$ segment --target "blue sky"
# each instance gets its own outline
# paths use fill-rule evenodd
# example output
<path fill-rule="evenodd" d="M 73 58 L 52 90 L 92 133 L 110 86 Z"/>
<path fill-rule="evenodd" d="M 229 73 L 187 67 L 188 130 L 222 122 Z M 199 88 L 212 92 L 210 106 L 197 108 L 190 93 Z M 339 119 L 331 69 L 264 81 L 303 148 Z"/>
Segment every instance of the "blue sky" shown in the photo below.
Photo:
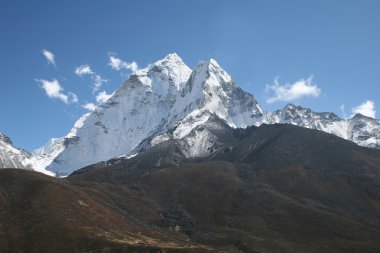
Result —
<path fill-rule="evenodd" d="M 281 108 L 289 102 L 308 107 L 316 111 L 331 111 L 343 117 L 341 110 L 343 104 L 346 118 L 351 116 L 353 108 L 363 105 L 360 110 L 373 114 L 376 106 L 380 106 L 380 28 L 380 1 L 306 1 L 302 0 L 230 1 L 116 1 L 34 1 L 0 0 L 0 97 L 0 131 L 8 135 L 17 146 L 30 150 L 42 145 L 52 137 L 64 136 L 80 116 L 87 111 L 82 106 L 87 103 L 96 103 L 96 97 L 101 91 L 103 95 L 112 93 L 130 72 L 126 64 L 134 61 L 141 67 L 162 58 L 168 53 L 177 52 L 192 69 L 198 61 L 213 58 L 224 68 L 243 89 L 252 93 L 265 109 L 271 111 Z M 109 64 L 110 56 L 122 60 L 119 71 L 113 70 Z M 84 68 L 82 76 L 75 73 L 76 68 L 88 64 L 91 70 Z M 103 83 L 97 90 L 93 85 L 96 81 Z M 49 87 L 50 98 L 43 87 Z"/>

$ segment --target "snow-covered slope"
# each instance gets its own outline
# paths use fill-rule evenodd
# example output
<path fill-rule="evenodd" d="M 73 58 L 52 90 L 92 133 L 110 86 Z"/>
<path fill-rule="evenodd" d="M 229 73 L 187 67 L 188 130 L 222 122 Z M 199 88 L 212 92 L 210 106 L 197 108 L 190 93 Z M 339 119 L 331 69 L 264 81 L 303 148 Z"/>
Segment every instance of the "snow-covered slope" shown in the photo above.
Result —
<path fill-rule="evenodd" d="M 94 111 L 86 114 L 79 119 L 68 135 L 62 138 L 53 139 L 43 147 L 35 151 L 29 161 L 32 166 L 40 171 L 46 169 L 60 176 L 68 175 L 73 171 L 88 165 L 115 157 L 133 154 L 171 138 L 185 140 L 189 146 L 188 156 L 202 156 L 212 140 L 212 135 L 207 131 L 203 131 L 196 135 L 192 130 L 208 121 L 211 115 L 215 115 L 223 120 L 232 127 L 246 127 L 252 125 L 287 123 L 320 130 L 334 134 L 364 146 L 380 148 L 380 125 L 379 121 L 359 115 L 349 120 L 344 120 L 331 113 L 317 113 L 307 109 L 292 105 L 288 105 L 283 109 L 270 113 L 261 108 L 253 96 L 239 88 L 228 74 L 212 59 L 206 62 L 200 62 L 192 72 L 177 54 L 170 54 L 163 59 L 154 63 L 130 76 L 108 101 L 101 105 Z"/>

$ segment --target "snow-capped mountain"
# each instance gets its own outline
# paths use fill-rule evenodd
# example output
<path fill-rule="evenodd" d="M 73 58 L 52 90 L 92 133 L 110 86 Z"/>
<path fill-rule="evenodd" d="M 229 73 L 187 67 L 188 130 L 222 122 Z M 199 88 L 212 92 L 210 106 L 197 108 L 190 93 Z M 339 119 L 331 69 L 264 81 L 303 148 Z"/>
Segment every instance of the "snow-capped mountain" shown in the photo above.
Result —
<path fill-rule="evenodd" d="M 380 148 L 380 125 L 379 121 L 359 115 L 347 120 L 342 119 L 332 113 L 317 113 L 304 108 L 288 104 L 284 109 L 270 113 L 261 108 L 258 103 L 252 95 L 242 90 L 220 66 L 216 61 L 212 59 L 206 62 L 200 62 L 192 71 L 177 54 L 169 54 L 168 56 L 135 73 L 129 77 L 108 101 L 98 107 L 93 112 L 83 115 L 76 123 L 67 136 L 50 140 L 45 146 L 33 152 L 33 156 L 29 157 L 27 163 L 37 170 L 42 171 L 46 170 L 60 176 L 65 176 L 76 170 L 93 163 L 119 156 L 129 156 L 169 139 L 178 139 L 185 140 L 189 146 L 194 148 L 189 149 L 188 156 L 201 156 L 213 137 L 203 130 L 201 135 L 195 134 L 192 130 L 208 121 L 211 115 L 215 115 L 234 128 L 255 125 L 281 123 L 287 123 L 320 130 L 331 133 L 364 146 Z"/>
<path fill-rule="evenodd" d="M 100 106 L 93 112 L 82 117 L 67 137 L 59 139 L 55 139 L 42 148 L 34 152 L 37 161 L 34 164 L 60 175 L 66 175 L 77 169 L 96 162 L 131 153 L 144 139 L 161 134 L 179 124 L 175 136 L 179 138 L 187 135 L 193 127 L 207 120 L 208 113 L 214 113 L 234 127 L 244 127 L 254 124 L 260 124 L 267 113 L 262 110 L 252 95 L 243 91 L 234 83 L 229 75 L 213 60 L 200 63 L 192 72 L 177 54 L 169 54 L 168 56 L 146 68 L 138 71 L 127 80 L 114 94 L 107 102 Z"/>

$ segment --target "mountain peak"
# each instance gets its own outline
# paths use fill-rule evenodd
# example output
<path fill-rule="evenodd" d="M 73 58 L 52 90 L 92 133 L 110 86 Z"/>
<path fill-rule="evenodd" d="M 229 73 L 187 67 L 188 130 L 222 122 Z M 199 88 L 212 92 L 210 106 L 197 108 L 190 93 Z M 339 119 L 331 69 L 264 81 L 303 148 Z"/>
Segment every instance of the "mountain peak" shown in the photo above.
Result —
<path fill-rule="evenodd" d="M 223 70 L 222 69 L 216 60 L 212 58 L 211 58 L 207 61 L 199 61 L 196 67 L 197 68 L 201 67 L 204 68 L 208 68 L 212 67 Z"/>
<path fill-rule="evenodd" d="M 184 65 L 187 67 L 183 60 L 182 59 L 178 54 L 174 53 L 169 53 L 171 54 L 166 55 L 163 59 L 159 60 L 154 63 L 153 62 L 153 66 L 161 66 L 165 67 L 168 66 Z"/>
<path fill-rule="evenodd" d="M 222 68 L 220 66 L 216 60 L 212 58 L 210 58 L 208 62 L 209 65 L 214 65 L 215 67 Z"/>
<path fill-rule="evenodd" d="M 283 108 L 286 110 L 303 110 L 303 109 L 307 110 L 308 108 L 301 107 L 301 106 L 290 103 L 289 103 Z"/>
<path fill-rule="evenodd" d="M 173 52 L 174 53 L 170 53 L 167 55 L 166 56 L 164 59 L 168 60 L 177 61 L 179 60 L 182 61 L 182 59 L 177 53 Z"/>
<path fill-rule="evenodd" d="M 203 75 L 205 79 L 213 78 L 211 77 L 214 76 L 214 79 L 219 80 L 218 83 L 222 82 L 229 83 L 233 80 L 232 79 L 230 75 L 221 67 L 215 59 L 212 58 L 207 61 L 200 61 L 197 65 L 195 69 L 196 73 L 202 73 L 201 75 L 202 77 Z"/>
<path fill-rule="evenodd" d="M 181 84 L 187 81 L 191 73 L 191 70 L 176 53 L 171 53 L 161 60 L 157 61 L 141 72 L 144 77 L 144 73 L 151 79 L 164 80 L 168 80 L 169 82 L 174 83 L 178 90 L 181 88 Z M 146 81 L 140 80 L 144 83 Z"/>

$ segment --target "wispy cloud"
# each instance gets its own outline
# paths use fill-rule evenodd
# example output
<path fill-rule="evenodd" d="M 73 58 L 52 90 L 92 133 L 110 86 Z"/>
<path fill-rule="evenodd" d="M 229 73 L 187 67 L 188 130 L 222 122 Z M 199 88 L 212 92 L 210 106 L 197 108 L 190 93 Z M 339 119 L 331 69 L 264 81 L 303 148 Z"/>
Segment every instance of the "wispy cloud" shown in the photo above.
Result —
<path fill-rule="evenodd" d="M 78 103 L 79 100 L 77 95 L 76 94 L 72 92 L 68 92 L 68 96 L 70 104 L 71 103 Z"/>
<path fill-rule="evenodd" d="M 75 74 L 81 77 L 85 76 L 89 76 L 93 81 L 93 93 L 96 99 L 96 103 L 89 102 L 82 105 L 82 107 L 90 111 L 94 111 L 97 106 L 106 102 L 114 93 L 109 94 L 104 90 L 100 91 L 103 85 L 109 81 L 102 78 L 99 74 L 92 70 L 91 65 L 85 64 L 75 68 Z M 135 61 L 127 62 L 122 60 L 118 58 L 116 54 L 112 52 L 108 54 L 109 58 L 108 65 L 113 69 L 119 71 L 123 70 L 129 73 L 135 73 L 138 69 L 138 65 Z"/>
<path fill-rule="evenodd" d="M 74 103 L 78 103 L 78 98 L 76 94 L 72 92 L 69 92 L 66 94 L 63 93 L 64 89 L 63 88 L 55 78 L 51 81 L 42 79 L 37 79 L 35 80 L 41 84 L 41 86 L 40 87 L 44 89 L 47 96 L 52 99 L 58 99 L 65 103 L 66 104 Z"/>
<path fill-rule="evenodd" d="M 76 68 L 75 69 L 75 74 L 82 77 L 86 75 L 90 76 L 93 81 L 93 94 L 97 92 L 98 92 L 97 95 L 95 97 L 96 100 L 98 105 L 103 103 L 107 101 L 113 94 L 109 94 L 105 91 L 104 90 L 99 92 L 97 91 L 99 91 L 104 83 L 109 82 L 105 79 L 104 79 L 98 74 L 91 69 L 90 65 L 85 64 L 87 65 L 82 65 Z M 94 111 L 97 106 L 96 104 L 92 103 L 86 103 L 82 105 L 82 107 L 90 111 Z"/>
<path fill-rule="evenodd" d="M 100 104 L 101 104 L 107 101 L 114 93 L 110 94 L 107 94 L 106 91 L 102 91 L 98 93 L 96 97 L 96 101 Z"/>
<path fill-rule="evenodd" d="M 339 108 L 341 112 L 342 117 L 345 119 L 347 118 L 347 116 L 345 110 L 345 106 L 343 103 Z"/>
<path fill-rule="evenodd" d="M 55 57 L 53 53 L 45 49 L 44 50 L 43 48 L 42 53 L 46 59 L 48 63 L 53 65 L 56 66 Z"/>
<path fill-rule="evenodd" d="M 87 75 L 90 76 L 93 81 L 93 92 L 95 92 L 99 90 L 102 86 L 104 84 L 108 82 L 108 80 L 104 79 L 98 74 L 93 71 L 92 70 L 90 66 L 90 65 L 85 64 L 87 65 L 82 65 L 76 68 L 75 69 L 75 74 L 79 76 L 83 76 Z"/>
<path fill-rule="evenodd" d="M 124 69 L 132 72 L 133 73 L 137 71 L 138 69 L 138 65 L 135 61 L 129 62 L 124 61 L 117 57 L 115 53 L 109 53 L 109 61 L 108 65 L 113 69 L 118 71 Z"/>
<path fill-rule="evenodd" d="M 274 85 L 266 85 L 266 92 L 272 91 L 274 92 L 273 96 L 269 97 L 266 101 L 268 103 L 273 103 L 281 101 L 284 102 L 295 100 L 305 97 L 317 97 L 321 94 L 321 89 L 316 85 L 312 83 L 312 76 L 307 79 L 302 79 L 292 84 L 287 83 L 282 85 L 278 82 L 278 78 L 275 78 Z"/>
<path fill-rule="evenodd" d="M 352 109 L 352 113 L 351 117 L 359 113 L 365 116 L 366 116 L 370 117 L 375 118 L 376 114 L 375 105 L 374 101 L 368 100 L 367 100 L 360 105 Z"/>
<path fill-rule="evenodd" d="M 87 103 L 81 106 L 84 107 L 82 108 L 89 110 L 90 111 L 94 111 L 96 109 L 96 105 L 93 103 Z"/>

